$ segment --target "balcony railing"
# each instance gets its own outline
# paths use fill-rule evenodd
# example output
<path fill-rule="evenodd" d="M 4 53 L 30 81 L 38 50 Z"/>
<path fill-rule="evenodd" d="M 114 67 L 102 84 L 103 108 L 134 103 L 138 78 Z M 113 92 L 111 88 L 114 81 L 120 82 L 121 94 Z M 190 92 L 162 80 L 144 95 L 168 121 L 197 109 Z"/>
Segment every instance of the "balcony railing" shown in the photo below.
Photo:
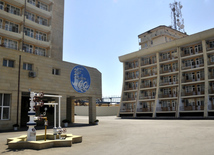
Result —
<path fill-rule="evenodd" d="M 133 87 L 125 86 L 125 90 L 136 90 L 138 88 L 135 86 Z"/>
<path fill-rule="evenodd" d="M 129 97 L 125 96 L 123 99 L 123 101 L 127 101 L 136 100 L 136 98 L 134 97 Z"/>
<path fill-rule="evenodd" d="M 213 105 L 208 105 L 208 110 L 214 110 L 214 105 L 212 104 Z"/>
<path fill-rule="evenodd" d="M 183 111 L 189 111 L 200 110 L 204 110 L 204 106 L 180 106 L 180 110 Z"/>
<path fill-rule="evenodd" d="M 204 93 L 204 91 L 200 91 L 196 92 L 197 91 L 194 91 L 190 92 L 186 93 L 188 92 L 182 92 L 181 94 L 182 96 L 186 96 L 199 95 L 203 95 Z"/>
<path fill-rule="evenodd" d="M 214 90 L 212 88 L 208 90 L 209 94 L 214 94 Z"/>
<path fill-rule="evenodd" d="M 137 112 L 152 112 L 153 111 L 153 107 L 149 107 L 151 108 L 137 108 Z"/>
<path fill-rule="evenodd" d="M 214 79 L 214 75 L 210 74 L 208 76 L 209 79 Z"/>
<path fill-rule="evenodd" d="M 201 49 L 196 50 L 192 49 L 193 50 L 187 50 L 187 52 L 183 51 L 182 53 L 181 51 L 181 56 L 184 57 L 184 56 L 188 56 L 196 54 L 201 53 L 204 51 Z"/>
<path fill-rule="evenodd" d="M 152 76 L 157 74 L 157 72 L 150 72 L 148 73 L 142 72 L 141 77 Z"/>
<path fill-rule="evenodd" d="M 156 111 L 176 111 L 176 107 L 156 107 Z"/>
<path fill-rule="evenodd" d="M 121 112 L 133 112 L 133 109 L 131 108 L 124 108 L 119 111 Z"/>
<path fill-rule="evenodd" d="M 165 82 L 161 81 L 160 84 L 160 86 L 169 85 L 179 84 L 178 83 L 178 81 L 169 82 Z"/>
<path fill-rule="evenodd" d="M 204 76 L 202 76 L 202 77 L 194 79 L 188 79 L 188 80 L 185 78 L 182 79 L 182 83 L 188 82 L 192 82 L 204 80 Z"/>
<path fill-rule="evenodd" d="M 125 76 L 125 80 L 129 80 L 138 78 L 140 76 L 136 75 L 138 76 L 134 75 L 130 75 L 132 76 Z"/>
<path fill-rule="evenodd" d="M 141 88 L 147 88 L 156 87 L 156 84 L 148 84 L 150 85 L 145 84 L 141 84 L 140 87 Z"/>
<path fill-rule="evenodd" d="M 177 97 L 177 94 L 159 94 L 158 97 L 161 98 L 166 98 Z"/>
<path fill-rule="evenodd" d="M 141 66 L 146 66 L 147 65 L 154 64 L 158 61 L 154 60 L 156 61 L 149 61 L 147 62 L 141 61 Z"/>
<path fill-rule="evenodd" d="M 146 99 L 155 99 L 155 96 L 139 96 L 140 101 L 141 100 Z"/>
<path fill-rule="evenodd" d="M 133 69 L 138 67 L 138 64 L 133 64 L 135 65 L 127 65 L 125 66 L 125 70 Z"/>
<path fill-rule="evenodd" d="M 193 65 L 187 66 L 183 64 L 182 67 L 182 69 L 191 69 L 200 67 L 204 66 L 204 63 L 196 65 Z"/>
<path fill-rule="evenodd" d="M 160 74 L 173 72 L 178 71 L 178 68 L 165 70 L 162 68 L 160 70 Z"/>

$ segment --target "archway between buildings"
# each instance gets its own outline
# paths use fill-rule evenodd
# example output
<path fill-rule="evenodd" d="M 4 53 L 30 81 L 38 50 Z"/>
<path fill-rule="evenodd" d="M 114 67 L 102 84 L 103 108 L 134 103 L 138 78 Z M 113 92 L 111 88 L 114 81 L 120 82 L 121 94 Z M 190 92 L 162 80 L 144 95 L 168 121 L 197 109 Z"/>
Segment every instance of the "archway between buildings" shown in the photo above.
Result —
<path fill-rule="evenodd" d="M 61 117 L 63 121 L 63 119 L 68 119 L 69 121 L 75 125 L 75 123 L 79 124 L 77 123 L 79 122 L 75 122 L 75 110 L 74 105 L 75 107 L 75 101 L 79 99 L 83 99 L 88 100 L 88 111 L 89 113 L 88 118 L 88 123 L 86 122 L 85 124 L 95 124 L 96 116 L 96 98 L 94 97 L 81 97 L 67 96 L 66 99 L 66 104 L 65 106 L 61 106 Z M 20 123 L 21 127 L 26 127 L 26 125 L 29 120 L 28 113 L 30 105 L 30 101 L 29 100 L 30 96 L 30 92 L 22 92 L 21 103 L 21 118 Z M 36 113 L 37 116 L 46 112 L 46 116 L 48 117 L 48 124 L 49 126 L 53 126 L 54 118 L 54 107 L 45 105 L 46 106 L 40 107 L 35 107 Z M 43 100 L 46 103 L 58 103 L 58 98 L 51 97 L 44 97 Z M 44 122 L 42 121 L 37 121 L 37 126 L 44 126 Z M 57 120 L 58 118 L 58 109 L 57 111 Z M 45 111 L 45 108 L 47 108 L 47 111 Z M 55 95 L 57 94 L 53 94 L 51 95 Z M 66 113 L 66 115 L 64 114 L 62 113 Z M 64 108 L 62 108 L 62 107 L 66 107 Z"/>

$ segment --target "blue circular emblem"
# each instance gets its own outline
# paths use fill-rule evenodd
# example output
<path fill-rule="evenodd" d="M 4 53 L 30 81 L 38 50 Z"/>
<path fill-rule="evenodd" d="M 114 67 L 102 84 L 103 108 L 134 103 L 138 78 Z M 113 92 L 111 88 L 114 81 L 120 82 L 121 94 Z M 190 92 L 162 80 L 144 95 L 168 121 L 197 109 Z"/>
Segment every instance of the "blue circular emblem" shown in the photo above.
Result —
<path fill-rule="evenodd" d="M 84 93 L 89 89 L 91 81 L 89 72 L 88 71 L 85 67 L 78 65 L 79 66 L 75 66 L 72 70 L 70 75 L 70 79 L 72 87 L 78 92 L 80 93 Z"/>

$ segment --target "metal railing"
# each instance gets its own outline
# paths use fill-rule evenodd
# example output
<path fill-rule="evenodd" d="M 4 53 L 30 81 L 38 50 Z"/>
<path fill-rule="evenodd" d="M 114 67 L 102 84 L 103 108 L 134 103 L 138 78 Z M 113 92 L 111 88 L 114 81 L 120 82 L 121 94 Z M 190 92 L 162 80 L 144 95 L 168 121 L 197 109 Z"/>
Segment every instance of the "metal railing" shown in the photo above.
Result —
<path fill-rule="evenodd" d="M 137 112 L 152 112 L 153 111 L 153 107 L 149 107 L 151 108 L 137 108 Z"/>
<path fill-rule="evenodd" d="M 171 85 L 178 84 L 178 81 L 169 82 L 165 82 L 161 81 L 160 84 L 160 86 L 167 85 Z"/>
<path fill-rule="evenodd" d="M 182 83 L 188 82 L 192 82 L 204 80 L 204 76 L 202 76 L 202 77 L 194 79 L 192 79 L 192 78 L 187 80 L 184 78 L 182 79 Z"/>
<path fill-rule="evenodd" d="M 204 91 L 197 91 L 199 92 L 195 91 L 190 92 L 186 93 L 188 92 L 181 92 L 182 97 L 183 96 L 187 96 L 198 95 L 203 95 L 204 93 Z"/>
<path fill-rule="evenodd" d="M 180 110 L 183 111 L 187 111 L 200 110 L 204 110 L 204 106 L 180 106 Z"/>
<path fill-rule="evenodd" d="M 140 94 L 139 99 L 155 99 L 155 96 L 150 96 L 152 95 L 146 96 L 141 96 Z"/>
<path fill-rule="evenodd" d="M 185 66 L 187 65 L 184 64 L 182 65 L 182 69 L 191 69 L 200 67 L 204 66 L 204 63 L 196 65 Z"/>
<path fill-rule="evenodd" d="M 201 50 L 197 50 L 197 51 L 193 49 L 192 48 L 191 53 L 189 50 L 186 54 L 183 50 L 181 53 L 181 56 L 184 57 L 184 56 L 188 56 L 200 53 L 204 52 L 203 51 L 201 48 Z"/>
<path fill-rule="evenodd" d="M 131 108 L 124 108 L 119 110 L 121 111 L 119 112 L 133 112 L 133 109 Z"/>
<path fill-rule="evenodd" d="M 156 111 L 176 111 L 176 107 L 172 107 L 171 106 L 167 107 L 156 107 Z"/>
<path fill-rule="evenodd" d="M 159 94 L 158 97 L 160 98 L 164 98 L 177 97 L 177 94 Z"/>

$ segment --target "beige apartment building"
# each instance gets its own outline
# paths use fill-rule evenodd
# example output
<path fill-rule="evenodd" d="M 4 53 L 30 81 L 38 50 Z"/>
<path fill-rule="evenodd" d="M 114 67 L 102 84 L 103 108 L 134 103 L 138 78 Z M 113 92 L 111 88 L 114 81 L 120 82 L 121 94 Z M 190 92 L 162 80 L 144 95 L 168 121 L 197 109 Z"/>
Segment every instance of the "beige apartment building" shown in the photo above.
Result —
<path fill-rule="evenodd" d="M 123 85 L 119 112 L 117 116 L 124 117 L 134 117 L 145 118 L 149 117 L 153 118 L 166 117 L 178 118 L 193 117 L 200 117 L 205 118 L 214 116 L 214 29 L 211 29 L 191 35 L 185 34 L 166 26 L 159 26 L 139 35 L 139 44 L 142 48 L 138 51 L 118 57 L 123 64 Z"/>
<path fill-rule="evenodd" d="M 43 92 L 47 94 L 59 95 L 62 96 L 61 105 L 61 120 L 66 118 L 73 122 L 74 122 L 74 103 L 75 99 L 85 99 L 89 100 L 89 123 L 93 124 L 96 119 L 96 98 L 102 98 L 101 81 L 101 73 L 95 68 L 87 67 L 85 66 L 90 76 L 90 88 L 85 92 L 79 93 L 73 88 L 71 80 L 71 71 L 77 64 L 62 61 L 63 47 L 63 33 L 64 11 L 64 0 L 0 0 L 0 71 L 1 69 L 0 80 L 0 130 L 11 129 L 13 124 L 17 123 L 21 126 L 25 126 L 28 119 L 29 103 L 30 91 L 37 92 Z M 50 125 L 53 124 L 53 117 L 54 109 L 52 106 L 48 106 L 47 115 Z M 35 107 L 37 114 L 43 114 L 45 106 L 41 107 Z M 43 98 L 44 102 L 58 102 L 56 98 Z M 38 121 L 38 125 L 44 123 Z"/>

